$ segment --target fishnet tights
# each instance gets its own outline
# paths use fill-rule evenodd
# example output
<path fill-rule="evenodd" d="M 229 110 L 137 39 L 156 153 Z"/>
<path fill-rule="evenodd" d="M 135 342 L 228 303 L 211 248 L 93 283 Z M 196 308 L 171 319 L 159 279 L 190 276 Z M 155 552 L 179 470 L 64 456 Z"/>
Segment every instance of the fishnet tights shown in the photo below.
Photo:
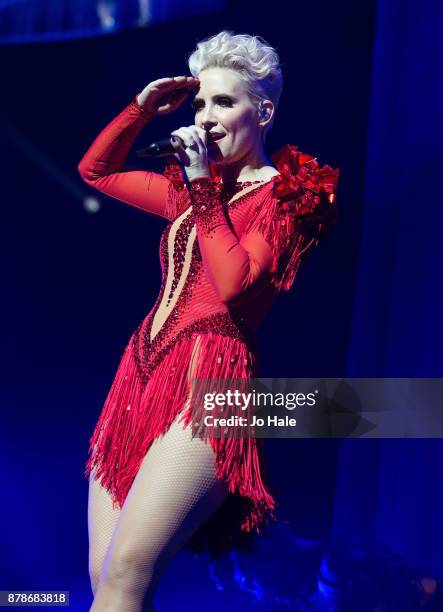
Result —
<path fill-rule="evenodd" d="M 228 493 L 227 486 L 223 481 L 215 479 L 214 452 L 209 444 L 197 438 L 192 439 L 190 426 L 183 430 L 177 419 L 165 435 L 154 442 L 145 457 L 122 509 L 113 510 L 110 496 L 91 474 L 88 507 L 88 526 L 90 542 L 89 566 L 92 586 L 95 597 L 90 612 L 142 612 L 144 597 L 148 606 L 147 610 L 153 610 L 153 595 L 157 584 L 169 561 L 197 529 L 222 503 Z"/>

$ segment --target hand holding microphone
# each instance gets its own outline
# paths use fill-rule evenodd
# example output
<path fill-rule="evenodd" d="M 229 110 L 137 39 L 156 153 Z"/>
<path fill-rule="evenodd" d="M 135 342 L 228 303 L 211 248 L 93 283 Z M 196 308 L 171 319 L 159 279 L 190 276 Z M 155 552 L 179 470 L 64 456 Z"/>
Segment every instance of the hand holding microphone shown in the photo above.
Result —
<path fill-rule="evenodd" d="M 203 129 L 194 125 L 182 127 L 172 132 L 171 136 L 177 138 L 175 146 L 176 148 L 174 155 L 179 162 L 181 162 L 183 170 L 186 174 L 190 182 L 193 178 L 204 177 L 211 177 L 208 164 L 207 145 L 207 132 Z"/>
<path fill-rule="evenodd" d="M 189 180 L 198 176 L 210 176 L 207 155 L 207 133 L 202 129 L 194 125 L 186 127 L 183 127 L 171 133 L 170 137 L 159 141 L 153 142 L 147 147 L 136 151 L 136 155 L 141 158 L 148 157 L 154 157 L 173 156 L 181 162 Z"/>

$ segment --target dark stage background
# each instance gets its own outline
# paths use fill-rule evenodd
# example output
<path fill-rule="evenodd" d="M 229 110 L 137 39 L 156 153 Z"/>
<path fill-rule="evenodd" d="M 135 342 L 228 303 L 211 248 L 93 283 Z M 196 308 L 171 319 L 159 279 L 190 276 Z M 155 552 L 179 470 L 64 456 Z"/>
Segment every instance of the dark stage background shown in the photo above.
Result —
<path fill-rule="evenodd" d="M 149 82 L 162 76 L 188 74 L 185 57 L 200 39 L 224 29 L 263 36 L 279 51 L 286 85 L 267 150 L 272 154 L 287 142 L 341 170 L 338 198 L 340 222 L 309 257 L 289 294 L 281 295 L 260 332 L 264 377 L 442 377 L 442 255 L 440 235 L 443 218 L 440 184 L 441 167 L 442 47 L 440 40 L 441 9 L 436 4 L 378 0 L 276 4 L 261 7 L 252 2 L 227 2 L 224 9 L 140 28 L 123 29 L 104 36 L 1 46 L 2 110 L 0 121 L 2 156 L 3 301 L 2 474 L 0 589 L 70 590 L 72 610 L 87 610 L 91 600 L 87 567 L 87 482 L 83 475 L 89 439 L 129 335 L 154 304 L 160 284 L 158 241 L 166 222 L 97 193 L 81 182 L 76 166 L 96 135 Z M 442 478 L 443 444 L 439 439 L 346 440 L 269 440 L 270 473 L 283 521 L 253 559 L 234 558 L 219 568 L 180 552 L 167 572 L 158 592 L 159 610 L 277 609 L 295 609 L 294 581 L 299 574 L 301 555 L 312 553 L 313 568 L 324 543 L 333 538 L 364 550 L 375 547 L 378 555 L 443 576 Z M 137 139 L 129 162 L 135 164 L 134 150 L 192 121 L 191 109 L 185 104 L 176 112 L 149 124 Z M 100 211 L 88 212 L 82 203 L 87 195 L 99 198 Z M 164 164 L 157 162 L 148 167 L 160 172 Z"/>

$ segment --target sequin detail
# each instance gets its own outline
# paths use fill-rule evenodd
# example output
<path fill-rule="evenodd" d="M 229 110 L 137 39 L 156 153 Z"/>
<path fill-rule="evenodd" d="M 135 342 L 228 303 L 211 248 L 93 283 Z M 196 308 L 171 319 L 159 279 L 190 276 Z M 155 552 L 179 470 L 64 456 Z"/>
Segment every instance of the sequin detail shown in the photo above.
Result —
<path fill-rule="evenodd" d="M 141 338 L 140 335 L 142 324 L 138 326 L 134 333 L 133 339 L 134 355 L 141 382 L 145 386 L 158 366 L 171 351 L 174 345 L 184 339 L 188 340 L 202 334 L 211 333 L 242 341 L 253 354 L 257 349 L 257 337 L 245 324 L 244 320 L 229 313 L 217 313 L 200 319 L 196 320 L 176 334 L 169 342 L 158 351 L 162 339 L 159 335 L 163 329 L 156 336 L 150 344 L 149 337 L 152 319 L 148 323 Z M 141 345 L 142 356 L 139 355 Z"/>
<path fill-rule="evenodd" d="M 211 178 L 199 178 L 191 182 L 189 190 L 193 209 L 193 215 L 195 219 L 198 231 L 208 235 L 214 230 L 217 225 L 226 221 L 216 187 Z"/>
<path fill-rule="evenodd" d="M 180 279 L 183 269 L 187 247 L 191 230 L 194 222 L 192 215 L 189 215 L 180 225 L 177 231 L 174 242 L 174 252 L 173 256 L 174 274 L 173 280 L 167 302 L 168 307 L 169 306 Z"/>
<path fill-rule="evenodd" d="M 256 195 L 257 189 L 250 190 L 236 199 L 232 202 L 229 202 L 237 192 L 247 187 L 257 183 L 259 188 L 265 185 L 270 181 L 265 182 L 259 181 L 238 182 L 231 186 L 225 185 L 208 177 L 201 177 L 191 181 L 189 187 L 189 192 L 193 210 L 193 215 L 198 231 L 205 235 L 211 235 L 218 226 L 226 223 L 227 219 L 225 212 L 227 208 L 234 208 L 250 194 Z"/>
<path fill-rule="evenodd" d="M 253 331 L 249 329 L 244 318 L 236 316 L 224 306 L 221 312 L 197 319 L 177 333 L 173 332 L 181 316 L 185 313 L 187 305 L 199 280 L 200 275 L 204 274 L 198 241 L 194 241 L 188 275 L 175 305 L 161 327 L 151 341 L 151 334 L 154 317 L 163 299 L 166 284 L 168 265 L 168 239 L 172 223 L 163 232 L 160 242 L 160 256 L 163 273 L 161 286 L 157 300 L 149 315 L 139 324 L 133 335 L 134 357 L 141 382 L 145 386 L 152 374 L 164 358 L 172 349 L 176 343 L 185 338 L 192 338 L 199 334 L 210 332 L 240 340 L 252 350 L 256 351 L 256 337 Z M 176 234 L 174 246 L 174 259 L 179 258 L 179 264 L 175 271 L 174 281 L 184 265 L 184 252 L 192 225 L 191 214 L 180 224 Z"/>

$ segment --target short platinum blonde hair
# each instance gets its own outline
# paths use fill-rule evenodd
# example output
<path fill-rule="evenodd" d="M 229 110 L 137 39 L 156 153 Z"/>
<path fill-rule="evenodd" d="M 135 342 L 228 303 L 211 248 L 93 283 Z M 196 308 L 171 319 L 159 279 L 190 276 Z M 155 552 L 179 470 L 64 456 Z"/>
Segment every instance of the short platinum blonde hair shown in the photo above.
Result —
<path fill-rule="evenodd" d="M 197 47 L 188 58 L 188 64 L 191 74 L 196 77 L 204 69 L 215 67 L 227 68 L 235 71 L 241 79 L 245 82 L 248 96 L 259 111 L 262 101 L 267 99 L 272 101 L 274 106 L 274 113 L 272 119 L 264 128 L 263 139 L 272 127 L 283 87 L 283 78 L 278 53 L 262 37 L 245 34 L 236 34 L 226 29 L 217 34 L 197 43 Z"/>

